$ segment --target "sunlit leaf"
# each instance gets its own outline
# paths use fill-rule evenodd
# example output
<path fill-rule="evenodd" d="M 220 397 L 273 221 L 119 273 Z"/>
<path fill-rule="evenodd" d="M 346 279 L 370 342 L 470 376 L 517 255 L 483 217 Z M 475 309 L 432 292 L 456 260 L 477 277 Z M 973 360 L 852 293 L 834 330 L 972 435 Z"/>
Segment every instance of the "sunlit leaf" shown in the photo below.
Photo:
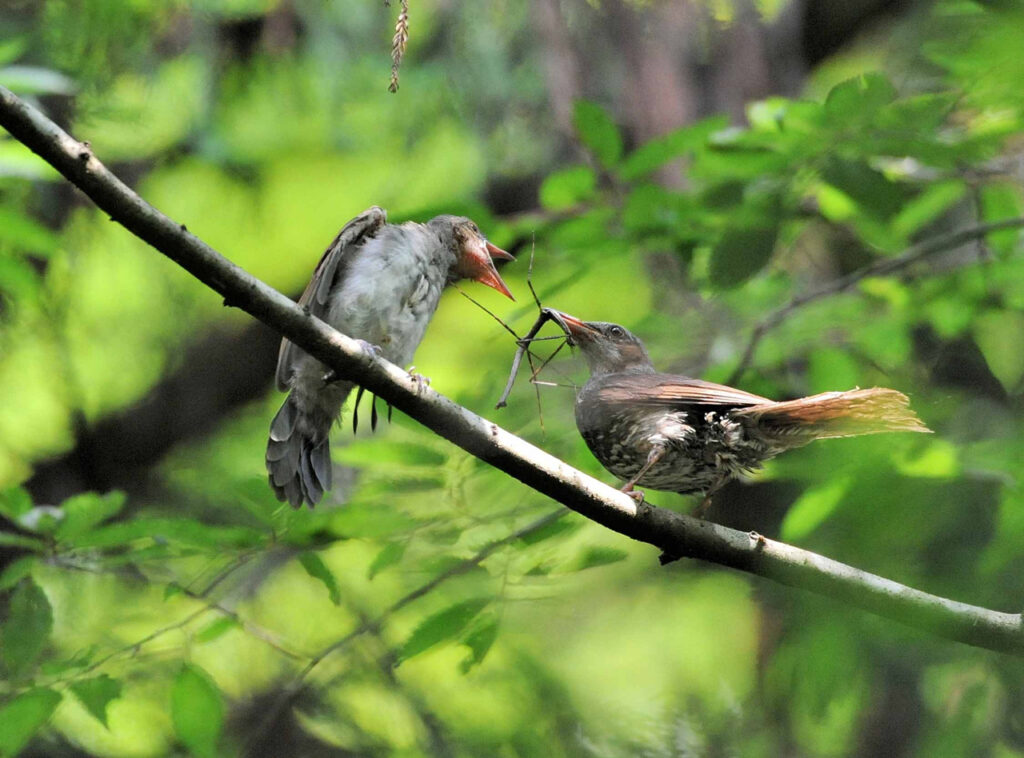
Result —
<path fill-rule="evenodd" d="M 335 577 L 317 552 L 308 551 L 299 555 L 299 562 L 309 575 L 323 583 L 327 590 L 331 601 L 334 605 L 339 605 L 341 600 L 340 591 Z"/>
<path fill-rule="evenodd" d="M 422 653 L 443 642 L 456 638 L 469 623 L 491 602 L 490 598 L 477 598 L 458 603 L 429 616 L 419 624 L 398 652 L 398 661 L 404 661 Z"/>
<path fill-rule="evenodd" d="M 895 462 L 896 470 L 905 476 L 936 478 L 951 478 L 956 476 L 962 471 L 956 446 L 952 442 L 942 439 L 929 439 L 925 446 L 898 457 Z"/>
<path fill-rule="evenodd" d="M 786 541 L 799 541 L 808 535 L 827 519 L 841 502 L 853 483 L 852 477 L 847 476 L 834 476 L 822 484 L 808 490 L 795 501 L 786 514 L 780 529 L 780 537 Z"/>
<path fill-rule="evenodd" d="M 987 223 L 1024 216 L 1024 199 L 1020 185 L 1007 182 L 1001 182 L 984 185 L 980 191 L 981 203 L 984 219 Z M 1022 233 L 1020 227 L 992 233 L 986 236 L 986 243 L 1004 256 L 1012 254 L 1021 247 Z"/>
<path fill-rule="evenodd" d="M 48 643 L 53 624 L 53 616 L 51 607 L 45 593 L 29 576 L 19 582 L 11 598 L 7 620 L 2 629 L 2 653 L 5 664 L 14 677 L 28 671 Z"/>
<path fill-rule="evenodd" d="M 549 539 L 576 531 L 582 526 L 581 521 L 562 517 L 563 518 L 544 525 L 520 536 L 513 545 L 519 547 L 528 547 Z"/>
<path fill-rule="evenodd" d="M 208 525 L 189 518 L 137 518 L 129 521 L 98 527 L 68 540 L 78 546 L 100 547 L 124 545 L 140 539 L 169 540 L 188 545 L 218 549 L 229 547 L 250 547 L 263 542 L 266 538 L 260 531 L 246 527 Z"/>
<path fill-rule="evenodd" d="M 28 691 L 16 697 L 0 707 L 0 755 L 4 758 L 12 758 L 17 755 L 39 729 L 47 722 L 61 700 L 61 695 L 47 688 L 36 688 Z"/>
<path fill-rule="evenodd" d="M 562 570 L 567 572 L 576 571 L 613 564 L 624 560 L 628 557 L 628 553 L 620 549 L 601 546 L 587 546 L 566 566 Z"/>
<path fill-rule="evenodd" d="M 621 171 L 624 178 L 635 179 L 645 175 L 665 164 L 703 146 L 706 142 L 709 135 L 727 126 L 728 120 L 723 116 L 715 116 L 677 130 L 661 137 L 655 138 L 643 144 L 629 155 L 622 163 Z"/>
<path fill-rule="evenodd" d="M 223 725 L 224 715 L 224 704 L 220 691 L 205 671 L 193 664 L 186 663 L 176 677 L 171 694 L 171 716 L 177 736 L 193 754 L 202 758 L 214 758 L 217 754 L 217 745 Z"/>
<path fill-rule="evenodd" d="M 839 83 L 829 91 L 824 104 L 826 114 L 833 123 L 843 125 L 854 122 L 870 119 L 872 115 L 895 98 L 896 92 L 892 85 L 884 75 L 877 73 L 867 73 Z"/>
<path fill-rule="evenodd" d="M 345 508 L 338 510 L 332 517 L 331 524 L 332 530 L 341 535 L 353 538 L 378 538 L 406 532 L 420 523 L 412 517 L 382 502 L 366 503 L 348 503 Z"/>
<path fill-rule="evenodd" d="M 65 517 L 54 532 L 57 539 L 70 539 L 84 533 L 119 512 L 124 507 L 127 498 L 123 492 L 116 491 L 103 494 L 88 492 L 73 496 L 61 504 Z"/>
<path fill-rule="evenodd" d="M 229 631 L 241 627 L 240 621 L 233 616 L 223 616 L 216 619 L 200 630 L 196 633 L 195 638 L 196 642 L 201 643 L 206 643 L 211 642 L 219 638 Z"/>
<path fill-rule="evenodd" d="M 991 371 L 1010 394 L 1019 391 L 1019 386 L 1024 375 L 1024 341 L 1021 337 L 1024 333 L 1024 313 L 992 310 L 975 319 L 974 334 L 979 347 L 984 355 Z"/>
<path fill-rule="evenodd" d="M 582 142 L 604 166 L 609 167 L 614 165 L 622 155 L 622 140 L 619 130 L 606 110 L 594 103 L 582 100 L 575 102 L 573 124 Z"/>
<path fill-rule="evenodd" d="M 70 687 L 71 691 L 83 704 L 104 726 L 108 726 L 107 717 L 107 707 L 111 701 L 120 697 L 122 689 L 120 682 L 104 674 L 99 676 L 73 682 Z"/>
<path fill-rule="evenodd" d="M 892 230 L 901 237 L 909 238 L 935 219 L 963 197 L 966 191 L 965 183 L 958 181 L 947 181 L 930 185 L 915 197 L 905 202 L 891 221 Z"/>
<path fill-rule="evenodd" d="M 372 579 L 379 573 L 389 567 L 398 564 L 404 555 L 406 547 L 405 543 L 396 542 L 386 544 L 375 557 L 368 568 L 368 578 Z"/>
<path fill-rule="evenodd" d="M 564 210 L 572 208 L 578 204 L 589 199 L 593 196 L 596 185 L 596 177 L 592 169 L 584 166 L 577 166 L 559 170 L 548 175 L 541 186 L 539 193 L 541 205 L 548 210 Z"/>
<path fill-rule="evenodd" d="M 17 212 L 11 207 L 0 206 L 0 242 L 8 243 L 20 252 L 29 252 L 37 256 L 47 256 L 57 248 L 58 238 L 56 234 L 25 214 Z"/>

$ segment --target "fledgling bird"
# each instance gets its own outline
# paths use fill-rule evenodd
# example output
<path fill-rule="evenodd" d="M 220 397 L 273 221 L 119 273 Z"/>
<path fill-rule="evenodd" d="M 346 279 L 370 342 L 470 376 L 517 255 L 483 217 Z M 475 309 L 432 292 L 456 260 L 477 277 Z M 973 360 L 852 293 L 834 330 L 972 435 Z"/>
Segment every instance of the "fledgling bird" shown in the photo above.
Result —
<path fill-rule="evenodd" d="M 570 343 L 580 347 L 592 375 L 576 396 L 575 415 L 578 429 L 595 457 L 614 475 L 627 482 L 621 490 L 633 494 L 635 485 L 685 494 L 704 493 L 699 512 L 705 510 L 713 493 L 731 478 L 759 468 L 768 458 L 818 439 L 853 436 L 886 432 L 930 432 L 908 406 L 908 397 L 894 389 L 876 388 L 824 393 L 790 401 L 778 402 L 730 387 L 684 376 L 657 373 L 642 342 L 621 325 L 603 322 L 585 322 L 567 314 L 554 312 Z M 642 501 L 642 492 L 633 496 Z"/>
<path fill-rule="evenodd" d="M 470 218 L 440 215 L 425 223 L 387 224 L 385 211 L 375 205 L 346 224 L 325 252 L 298 303 L 346 335 L 365 342 L 367 349 L 400 366 L 409 364 L 438 305 L 444 286 L 461 279 L 477 280 L 514 300 L 491 259 L 512 260 L 513 256 L 490 243 Z M 278 499 L 299 507 L 306 501 L 312 508 L 332 485 L 328 434 L 354 384 L 331 376 L 324 365 L 283 338 L 276 371 L 277 387 L 291 392 L 271 423 L 266 460 L 270 483 Z"/>

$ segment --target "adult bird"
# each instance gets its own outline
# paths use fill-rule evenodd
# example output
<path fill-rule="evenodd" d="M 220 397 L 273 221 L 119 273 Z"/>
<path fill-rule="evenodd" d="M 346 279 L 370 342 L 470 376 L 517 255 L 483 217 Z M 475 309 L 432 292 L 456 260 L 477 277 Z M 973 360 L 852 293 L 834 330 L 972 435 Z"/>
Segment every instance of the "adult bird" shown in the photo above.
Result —
<path fill-rule="evenodd" d="M 470 218 L 440 215 L 425 223 L 387 224 L 385 210 L 374 206 L 346 224 L 324 253 L 298 303 L 346 335 L 363 341 L 367 349 L 400 366 L 408 365 L 424 335 L 446 285 L 464 278 L 478 281 L 513 299 L 491 259 L 512 260 L 512 256 L 489 242 Z M 277 387 L 291 392 L 271 423 L 266 459 L 270 484 L 279 499 L 299 508 L 306 501 L 312 508 L 332 485 L 328 434 L 354 384 L 331 375 L 325 366 L 284 338 L 281 344 L 276 374 Z"/>
<path fill-rule="evenodd" d="M 908 397 L 893 389 L 876 388 L 824 393 L 781 403 L 730 387 L 684 376 L 656 372 L 643 342 L 619 324 L 585 321 L 561 312 L 552 312 L 572 344 L 580 348 L 592 375 L 576 396 L 575 416 L 578 429 L 595 457 L 613 474 L 626 482 L 622 489 L 642 501 L 643 495 L 633 489 L 636 485 L 686 494 L 704 493 L 699 513 L 705 510 L 713 493 L 732 477 L 758 469 L 767 460 L 783 452 L 819 439 L 889 432 L 930 432 L 908 406 Z"/>

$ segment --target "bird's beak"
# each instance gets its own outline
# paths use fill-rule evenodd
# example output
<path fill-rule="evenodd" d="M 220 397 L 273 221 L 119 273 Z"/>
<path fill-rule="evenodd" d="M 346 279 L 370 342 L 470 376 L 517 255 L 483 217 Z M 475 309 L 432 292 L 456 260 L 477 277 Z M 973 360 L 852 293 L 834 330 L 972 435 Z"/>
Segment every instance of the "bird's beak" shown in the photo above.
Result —
<path fill-rule="evenodd" d="M 581 339 L 585 341 L 592 337 L 594 330 L 585 322 L 571 315 L 552 309 L 546 309 L 553 319 L 560 325 L 567 336 L 570 345 L 577 345 Z"/>
<path fill-rule="evenodd" d="M 490 242 L 485 240 L 485 246 L 488 253 L 493 260 L 515 261 L 515 257 L 506 251 L 494 245 Z"/>
<path fill-rule="evenodd" d="M 515 299 L 500 276 L 493 260 L 515 260 L 512 255 L 484 239 L 480 238 L 479 248 L 471 251 L 466 257 L 465 265 L 466 271 L 466 277 L 492 288 L 514 301 Z"/>

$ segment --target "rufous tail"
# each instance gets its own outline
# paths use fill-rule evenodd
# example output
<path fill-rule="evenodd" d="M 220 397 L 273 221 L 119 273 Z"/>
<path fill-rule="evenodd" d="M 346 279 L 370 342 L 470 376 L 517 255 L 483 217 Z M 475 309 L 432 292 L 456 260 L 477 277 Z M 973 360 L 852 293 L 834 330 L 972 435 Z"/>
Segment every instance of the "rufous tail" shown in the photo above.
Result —
<path fill-rule="evenodd" d="M 884 388 L 873 388 L 836 392 L 828 392 L 790 401 L 765 403 L 734 411 L 733 416 L 750 419 L 766 432 L 776 432 L 783 436 L 792 435 L 806 442 L 816 439 L 844 437 L 889 432 L 931 432 L 910 408 L 907 396 L 895 390 Z"/>

